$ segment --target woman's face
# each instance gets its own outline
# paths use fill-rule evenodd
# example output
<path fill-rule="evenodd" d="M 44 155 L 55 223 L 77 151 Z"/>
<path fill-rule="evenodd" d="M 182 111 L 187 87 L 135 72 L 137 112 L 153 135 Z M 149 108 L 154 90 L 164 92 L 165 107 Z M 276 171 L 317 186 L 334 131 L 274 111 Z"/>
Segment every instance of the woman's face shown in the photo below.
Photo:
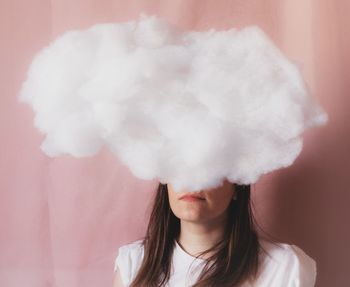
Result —
<path fill-rule="evenodd" d="M 172 188 L 171 184 L 167 184 L 168 189 L 169 203 L 172 210 L 176 217 L 182 220 L 194 222 L 207 222 L 218 218 L 225 215 L 225 212 L 229 205 L 231 201 L 235 196 L 235 191 L 232 183 L 226 180 L 222 186 L 212 189 L 205 190 L 198 192 L 189 192 L 183 191 L 176 193 Z M 195 195 L 203 197 L 203 200 L 196 200 L 194 201 L 182 199 L 179 198 L 187 194 Z"/>

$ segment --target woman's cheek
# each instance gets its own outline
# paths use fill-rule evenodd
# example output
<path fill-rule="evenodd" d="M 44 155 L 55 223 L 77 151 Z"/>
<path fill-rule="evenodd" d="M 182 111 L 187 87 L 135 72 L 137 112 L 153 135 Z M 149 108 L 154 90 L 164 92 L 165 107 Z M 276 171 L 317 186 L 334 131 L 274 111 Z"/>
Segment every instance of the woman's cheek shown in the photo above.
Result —
<path fill-rule="evenodd" d="M 226 198 L 215 198 L 215 200 L 208 200 L 207 209 L 208 207 L 208 212 L 214 217 L 221 215 L 226 209 L 228 205 L 228 204 L 225 199 Z"/>

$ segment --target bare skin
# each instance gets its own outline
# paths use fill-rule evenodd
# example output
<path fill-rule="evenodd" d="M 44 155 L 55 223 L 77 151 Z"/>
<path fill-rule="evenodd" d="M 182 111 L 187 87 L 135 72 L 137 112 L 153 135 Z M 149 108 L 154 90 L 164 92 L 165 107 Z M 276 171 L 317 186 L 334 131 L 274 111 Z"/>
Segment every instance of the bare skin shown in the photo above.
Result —
<path fill-rule="evenodd" d="M 123 285 L 119 270 L 117 269 L 114 274 L 115 274 L 114 276 L 113 287 L 124 287 L 124 285 Z"/>
<path fill-rule="evenodd" d="M 196 201 L 185 201 L 180 199 L 180 197 L 189 192 L 183 191 L 177 193 L 173 190 L 171 184 L 168 184 L 168 191 L 170 207 L 175 215 L 180 219 L 181 229 L 178 241 L 179 245 L 189 254 L 193 256 L 197 255 L 201 252 L 210 248 L 222 238 L 224 233 L 227 219 L 227 209 L 230 203 L 230 201 L 237 196 L 231 182 L 225 181 L 222 186 L 212 189 L 204 190 L 196 193 L 192 192 L 189 194 L 196 194 L 204 197 L 204 200 Z M 207 258 L 212 254 L 208 253 L 202 257 Z"/>

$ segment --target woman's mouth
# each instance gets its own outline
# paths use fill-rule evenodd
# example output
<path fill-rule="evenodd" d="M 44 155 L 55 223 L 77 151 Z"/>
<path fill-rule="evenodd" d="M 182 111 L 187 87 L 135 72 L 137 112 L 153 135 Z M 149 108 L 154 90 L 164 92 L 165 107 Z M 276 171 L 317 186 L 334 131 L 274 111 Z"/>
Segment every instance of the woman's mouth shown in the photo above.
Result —
<path fill-rule="evenodd" d="M 204 201 L 205 199 L 203 197 L 195 195 L 185 195 L 183 196 L 182 196 L 178 199 L 182 200 L 192 202 Z"/>

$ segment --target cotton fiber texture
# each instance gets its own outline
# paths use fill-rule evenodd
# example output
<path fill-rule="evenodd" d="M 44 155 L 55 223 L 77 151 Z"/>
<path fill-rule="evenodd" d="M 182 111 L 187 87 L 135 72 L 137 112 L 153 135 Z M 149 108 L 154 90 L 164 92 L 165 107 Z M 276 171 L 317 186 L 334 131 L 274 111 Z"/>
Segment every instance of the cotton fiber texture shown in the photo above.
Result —
<path fill-rule="evenodd" d="M 296 63 L 285 56 L 258 26 L 249 26 L 239 29 L 196 31 L 185 31 L 156 16 L 142 14 L 137 20 L 120 23 L 100 23 L 84 30 L 73 30 L 65 32 L 36 54 L 30 66 L 19 96 L 20 100 L 30 104 L 35 113 L 35 126 L 46 136 L 40 148 L 49 156 L 54 157 L 66 154 L 76 157 L 94 156 L 103 146 L 108 147 L 130 170 L 136 177 L 147 180 L 156 179 L 163 183 L 171 183 L 175 191 L 198 191 L 219 186 L 225 179 L 240 184 L 251 184 L 256 182 L 262 174 L 291 165 L 302 150 L 302 133 L 309 128 L 324 125 L 328 119 L 327 114 L 310 95 Z"/>

